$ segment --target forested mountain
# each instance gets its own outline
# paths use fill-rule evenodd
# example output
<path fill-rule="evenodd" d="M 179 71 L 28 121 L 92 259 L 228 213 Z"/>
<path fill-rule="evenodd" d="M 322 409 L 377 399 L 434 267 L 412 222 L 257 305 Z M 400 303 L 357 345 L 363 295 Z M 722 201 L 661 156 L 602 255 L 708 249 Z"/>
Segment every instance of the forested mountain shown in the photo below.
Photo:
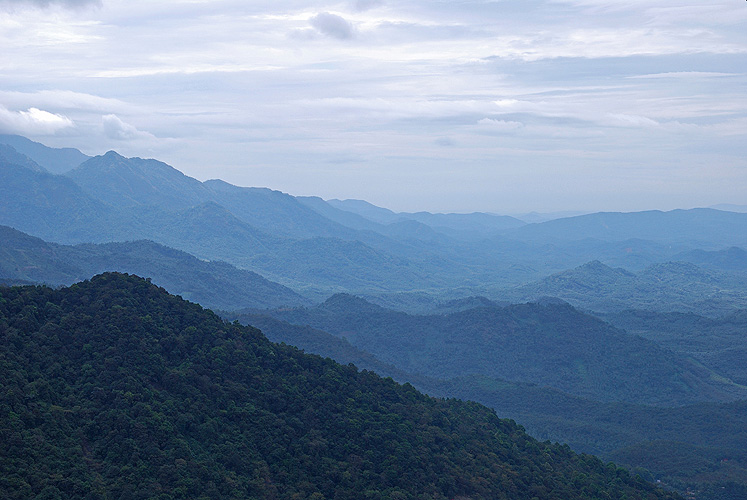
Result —
<path fill-rule="evenodd" d="M 500 296 L 505 300 L 520 301 L 533 300 L 546 296 L 558 297 L 580 307 L 597 311 L 617 311 L 634 308 L 667 311 L 693 311 L 712 316 L 722 315 L 737 308 L 747 308 L 747 276 L 715 270 L 708 270 L 686 262 L 667 262 L 652 265 L 639 272 L 634 273 L 618 268 L 614 269 L 598 261 L 593 261 L 574 269 L 555 274 L 536 282 L 501 292 Z"/>
<path fill-rule="evenodd" d="M 350 343 L 407 372 L 438 378 L 450 378 L 477 374 L 506 380 L 531 382 L 556 388 L 569 393 L 604 401 L 623 401 L 662 405 L 679 405 L 701 401 L 727 401 L 747 396 L 747 390 L 731 383 L 714 380 L 713 373 L 685 357 L 662 348 L 653 342 L 623 332 L 564 303 L 529 304 L 481 307 L 444 315 L 419 316 L 384 309 L 359 298 L 340 294 L 315 307 L 267 311 L 275 317 L 298 325 L 309 325 L 347 339 Z"/>
<path fill-rule="evenodd" d="M 309 352 L 330 356 L 343 364 L 352 362 L 361 367 L 410 383 L 432 395 L 474 400 L 495 409 L 498 414 L 507 416 L 523 424 L 534 437 L 569 443 L 574 450 L 595 454 L 607 460 L 614 458 L 637 470 L 644 466 L 649 472 L 640 471 L 652 479 L 658 479 L 681 490 L 696 491 L 698 499 L 711 500 L 721 499 L 740 500 L 746 491 L 747 457 L 744 453 L 747 445 L 744 422 L 747 417 L 747 404 L 743 401 L 721 404 L 704 404 L 666 408 L 616 402 L 601 402 L 570 395 L 559 390 L 524 382 L 513 382 L 483 375 L 469 375 L 446 380 L 409 373 L 354 347 L 346 340 L 308 326 L 294 325 L 259 314 L 226 314 L 229 319 L 238 319 L 244 324 L 259 325 L 272 340 L 298 346 Z M 736 362 L 733 367 L 743 367 L 744 363 Z"/>
<path fill-rule="evenodd" d="M 600 315 L 606 320 L 631 333 L 651 339 L 673 351 L 693 357 L 708 367 L 739 384 L 747 386 L 747 320 L 747 310 L 738 310 L 719 318 L 710 318 L 692 313 L 665 313 L 653 311 L 628 310 L 620 312 Z"/>
<path fill-rule="evenodd" d="M 707 268 L 730 272 L 747 273 L 747 251 L 739 247 L 729 247 L 731 248 L 715 251 L 709 251 L 698 249 L 676 256 L 677 260 L 695 263 L 699 266 Z"/>
<path fill-rule="evenodd" d="M 65 245 L 48 243 L 5 226 L 0 226 L 0 278 L 21 283 L 36 282 L 55 286 L 66 285 L 89 278 L 104 271 L 118 271 L 147 276 L 170 292 L 208 307 L 222 309 L 237 309 L 249 307 L 263 308 L 305 304 L 308 300 L 284 286 L 267 280 L 253 272 L 239 269 L 220 261 L 202 261 L 186 253 L 145 240 L 121 243 Z"/>
<path fill-rule="evenodd" d="M 0 452 L 0 494 L 4 498 L 280 498 L 388 499 L 392 498 L 555 499 L 614 498 L 651 499 L 677 497 L 594 457 L 574 454 L 567 446 L 536 442 L 511 421 L 501 420 L 484 406 L 452 400 L 435 400 L 387 379 L 268 342 L 257 329 L 226 323 L 209 311 L 175 297 L 137 277 L 107 273 L 63 290 L 33 287 L 0 290 L 0 413 L 3 424 Z"/>

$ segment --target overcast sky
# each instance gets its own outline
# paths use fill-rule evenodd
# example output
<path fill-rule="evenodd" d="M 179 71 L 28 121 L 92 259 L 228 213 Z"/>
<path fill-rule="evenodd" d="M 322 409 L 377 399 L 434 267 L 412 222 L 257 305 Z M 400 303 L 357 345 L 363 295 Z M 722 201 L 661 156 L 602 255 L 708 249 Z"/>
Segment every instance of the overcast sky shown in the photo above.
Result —
<path fill-rule="evenodd" d="M 298 195 L 362 199 L 396 210 L 523 212 L 533 211 L 674 209 L 728 203 L 747 205 L 747 2 L 740 0 L 423 0 L 274 1 L 0 0 L 0 132 L 20 134 L 54 147 L 72 146 L 94 156 L 113 149 L 125 155 L 158 158 L 201 180 L 217 177 L 241 186 L 264 186 Z"/>

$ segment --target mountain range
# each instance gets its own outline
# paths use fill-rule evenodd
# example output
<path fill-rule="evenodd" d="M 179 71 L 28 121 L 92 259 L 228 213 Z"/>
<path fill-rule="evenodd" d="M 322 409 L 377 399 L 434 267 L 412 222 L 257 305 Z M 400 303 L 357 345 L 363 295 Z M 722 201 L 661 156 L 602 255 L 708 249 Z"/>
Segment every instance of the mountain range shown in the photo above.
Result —
<path fill-rule="evenodd" d="M 76 150 L 50 148 L 15 135 L 0 139 L 0 283 L 66 286 L 109 270 L 147 276 L 152 285 L 108 275 L 73 291 L 37 289 L 36 303 L 12 322 L 29 326 L 52 317 L 35 340 L 80 321 L 93 328 L 83 310 L 69 311 L 74 322 L 56 323 L 57 299 L 70 292 L 82 308 L 103 288 L 120 295 L 157 285 L 220 312 L 226 318 L 261 327 L 272 339 L 389 376 L 437 396 L 475 399 L 526 425 L 532 434 L 622 463 L 648 479 L 657 479 L 684 492 L 690 488 L 699 500 L 741 499 L 747 487 L 747 463 L 742 448 L 745 392 L 743 325 L 746 293 L 747 214 L 727 210 L 701 209 L 515 218 L 483 213 L 462 214 L 398 213 L 360 201 L 297 197 L 271 189 L 238 187 L 217 179 L 201 182 L 156 159 L 126 158 L 113 151 L 92 158 Z M 252 458 L 253 476 L 193 476 L 209 482 L 231 478 L 245 494 L 308 497 L 332 492 L 323 479 L 306 489 L 262 489 L 261 484 L 284 484 L 284 469 L 273 469 Z M 182 440 L 196 452 L 189 470 L 224 471 L 231 460 L 216 441 L 204 450 L 185 433 Z M 67 427 L 58 433 L 85 436 L 80 445 L 84 463 L 107 463 L 116 473 L 131 444 L 117 442 L 112 456 L 90 455 L 90 433 Z M 137 341 L 141 347 L 161 342 L 162 321 L 153 332 L 148 318 L 164 317 L 145 312 L 105 326 L 116 336 L 140 325 L 153 334 Z M 52 497 L 69 486 L 52 480 L 43 487 L 14 475 L 20 498 L 32 491 Z M 153 481 L 130 492 L 122 482 L 105 486 L 124 495 L 154 496 Z M 220 425 L 219 437 L 247 429 L 224 426 L 218 413 L 203 417 L 202 407 L 196 421 Z M 185 345 L 203 345 L 184 322 L 177 352 L 186 356 Z M 259 364 L 281 371 L 306 362 L 292 357 L 278 365 L 265 359 Z M 149 376 L 154 386 L 138 386 L 145 400 L 164 387 L 163 380 Z M 52 412 L 71 407 L 55 403 L 23 409 L 24 416 L 41 407 Z M 200 390 L 217 386 L 202 376 L 187 380 Z M 179 482 L 179 496 L 195 495 L 194 483 Z M 202 365 L 207 357 L 183 358 L 183 367 Z M 46 460 L 26 452 L 25 465 Z M 137 443 L 137 454 L 155 454 L 143 443 Z M 208 320 L 193 311 L 186 315 L 200 323 Z M 551 493 L 535 489 L 537 498 L 552 498 Z M 135 456 L 130 466 L 149 467 Z M 46 429 L 55 429 L 51 412 Z M 377 495 L 393 499 L 393 490 Z M 269 420 L 289 417 L 263 414 Z"/>
<path fill-rule="evenodd" d="M 396 213 L 362 202 L 341 201 L 296 197 L 268 189 L 236 187 L 219 180 L 200 182 L 157 160 L 125 158 L 112 151 L 97 157 L 76 156 L 83 162 L 59 176 L 48 173 L 41 164 L 60 151 L 6 136 L 5 143 L 25 144 L 26 159 L 0 157 L 1 223 L 48 241 L 65 244 L 94 243 L 147 239 L 210 260 L 220 260 L 258 273 L 321 301 L 334 292 L 387 294 L 392 292 L 427 293 L 438 297 L 446 291 L 461 290 L 462 296 L 495 294 L 498 290 L 524 284 L 596 259 L 610 265 L 637 271 L 694 250 L 720 251 L 731 246 L 746 246 L 747 214 L 707 209 L 665 212 L 599 213 L 529 224 L 513 218 L 481 213 L 463 214 Z"/>

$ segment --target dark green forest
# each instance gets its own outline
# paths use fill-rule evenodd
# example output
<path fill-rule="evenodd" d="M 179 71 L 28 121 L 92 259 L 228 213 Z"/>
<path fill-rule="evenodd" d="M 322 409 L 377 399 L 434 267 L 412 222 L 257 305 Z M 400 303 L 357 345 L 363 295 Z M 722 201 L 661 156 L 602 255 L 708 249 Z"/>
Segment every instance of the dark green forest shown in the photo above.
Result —
<path fill-rule="evenodd" d="M 283 345 L 272 344 L 256 329 L 228 322 L 135 276 L 108 273 L 68 288 L 20 287 L 0 289 L 0 423 L 0 494 L 3 498 L 170 499 L 180 498 L 377 499 L 409 498 L 540 499 L 655 499 L 676 498 L 622 469 L 589 455 L 577 455 L 567 446 L 535 441 L 519 426 L 480 404 L 426 397 L 411 387 Z"/>

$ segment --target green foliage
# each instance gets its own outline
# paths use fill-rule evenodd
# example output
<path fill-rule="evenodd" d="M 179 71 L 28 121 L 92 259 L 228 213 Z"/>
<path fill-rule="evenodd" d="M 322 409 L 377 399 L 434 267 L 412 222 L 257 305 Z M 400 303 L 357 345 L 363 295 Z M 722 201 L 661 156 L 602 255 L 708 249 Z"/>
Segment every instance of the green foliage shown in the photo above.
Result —
<path fill-rule="evenodd" d="M 574 454 L 568 447 L 537 442 L 512 421 L 502 420 L 484 406 L 453 400 L 435 400 L 387 379 L 267 341 L 258 330 L 230 323 L 137 277 L 107 273 L 63 290 L 34 287 L 0 289 L 0 470 L 0 495 L 4 498 L 156 498 L 164 500 L 186 498 L 444 499 L 465 496 L 476 499 L 661 499 L 677 497 L 592 456 Z"/>

